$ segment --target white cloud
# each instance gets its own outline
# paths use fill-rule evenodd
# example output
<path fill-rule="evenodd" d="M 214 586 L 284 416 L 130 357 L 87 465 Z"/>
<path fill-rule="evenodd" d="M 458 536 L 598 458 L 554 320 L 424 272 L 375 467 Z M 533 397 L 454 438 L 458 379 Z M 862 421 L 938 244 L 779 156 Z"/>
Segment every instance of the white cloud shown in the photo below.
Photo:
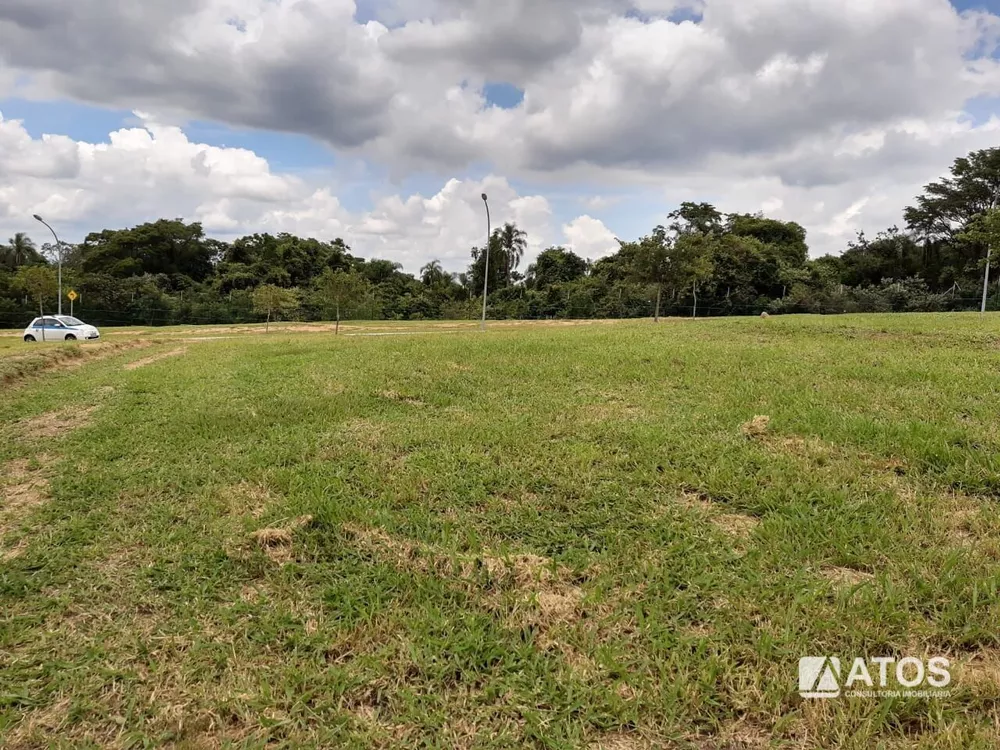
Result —
<path fill-rule="evenodd" d="M 612 254 L 618 250 L 619 246 L 615 236 L 602 222 L 587 215 L 582 215 L 562 227 L 566 240 L 566 245 L 581 257 L 594 260 Z"/>
<path fill-rule="evenodd" d="M 487 224 L 481 193 L 487 192 L 496 225 L 513 220 L 530 235 L 526 264 L 555 237 L 549 203 L 540 195 L 521 195 L 503 178 L 492 176 L 479 180 L 450 179 L 432 197 L 384 195 L 366 212 L 347 211 L 330 187 L 294 175 L 273 173 L 267 161 L 251 151 L 193 143 L 179 127 L 162 125 L 136 112 L 144 126 L 116 131 L 103 143 L 78 142 L 59 135 L 32 139 L 19 121 L 0 120 L 0 165 L 0 233 L 38 230 L 29 217 L 36 212 L 58 226 L 67 241 L 80 241 L 87 232 L 174 216 L 202 222 L 208 234 L 222 238 L 257 232 L 288 232 L 328 239 L 342 237 L 362 255 L 393 260 L 414 272 L 431 259 L 440 259 L 448 270 L 461 271 L 470 263 L 470 247 L 485 243 Z"/>
<path fill-rule="evenodd" d="M 605 193 L 621 187 L 644 194 L 641 210 L 596 198 L 583 206 L 611 225 L 660 222 L 678 200 L 713 200 L 725 211 L 765 209 L 806 225 L 815 251 L 839 251 L 857 228 L 872 231 L 901 220 L 901 209 L 924 183 L 945 171 L 953 158 L 973 148 L 995 145 L 996 124 L 972 125 L 963 113 L 970 101 L 1000 95 L 1000 16 L 984 11 L 959 13 L 947 0 L 519 0 L 398 0 L 364 3 L 378 20 L 359 23 L 353 0 L 149 0 L 135 7 L 112 0 L 7 0 L 0 5 L 0 89 L 150 111 L 145 127 L 121 131 L 103 145 L 78 144 L 66 138 L 33 139 L 6 123 L 0 136 L 0 194 L 11 212 L 30 204 L 78 222 L 122 223 L 164 215 L 199 217 L 220 234 L 260 227 L 352 235 L 370 252 L 395 253 L 409 265 L 437 255 L 457 265 L 482 234 L 478 181 L 463 177 L 470 164 L 534 187 L 521 197 L 501 178 L 486 179 L 500 214 L 524 222 L 536 249 L 561 239 L 596 251 L 607 235 L 587 218 L 555 213 L 543 195 L 552 190 L 586 201 L 581 180 Z M 190 144 L 174 123 L 187 117 L 312 136 L 331 145 L 339 154 L 377 162 L 396 178 L 416 172 L 436 175 L 444 187 L 432 197 L 384 195 L 364 214 L 345 212 L 334 187 L 271 171 L 255 153 Z M 524 101 L 512 110 L 489 106 L 481 87 L 499 80 L 523 88 Z M 683 8 L 704 14 L 698 22 L 671 20 Z"/>
<path fill-rule="evenodd" d="M 342 149 L 354 149 L 384 159 L 399 170 L 418 167 L 451 170 L 487 159 L 516 174 L 564 170 L 577 165 L 646 171 L 698 164 L 718 154 L 755 155 L 765 162 L 817 135 L 840 135 L 958 111 L 973 96 L 1000 92 L 1000 66 L 991 55 L 1000 39 L 1000 19 L 985 12 L 960 14 L 945 0 L 708 0 L 704 3 L 663 0 L 472 0 L 399 0 L 384 9 L 397 26 L 355 22 L 353 0 L 286 0 L 155 0 L 130 13 L 114 0 L 7 0 L 0 9 L 0 71 L 15 71 L 38 88 L 98 103 L 178 113 L 245 126 L 309 134 Z M 486 81 L 508 81 L 525 89 L 524 103 L 511 111 L 488 107 L 479 89 Z M 668 14 L 682 6 L 704 10 L 702 23 L 671 21 Z M 651 15 L 648 21 L 622 15 L 631 7 Z"/>

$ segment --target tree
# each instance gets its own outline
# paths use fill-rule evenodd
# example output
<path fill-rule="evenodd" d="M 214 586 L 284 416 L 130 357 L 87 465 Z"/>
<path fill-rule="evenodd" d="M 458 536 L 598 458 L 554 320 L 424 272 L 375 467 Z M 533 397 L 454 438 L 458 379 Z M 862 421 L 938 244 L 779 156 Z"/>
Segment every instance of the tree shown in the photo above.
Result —
<path fill-rule="evenodd" d="M 18 267 L 30 263 L 42 262 L 42 257 L 38 252 L 33 242 L 24 232 L 16 234 L 11 238 L 6 246 L 0 245 L 0 265 L 12 271 L 16 271 Z"/>
<path fill-rule="evenodd" d="M 534 264 L 528 267 L 526 284 L 529 288 L 543 289 L 557 283 L 573 282 L 586 276 L 588 269 L 588 262 L 572 252 L 560 247 L 551 247 L 540 253 Z"/>
<path fill-rule="evenodd" d="M 806 230 L 797 223 L 766 218 L 761 214 L 731 214 L 727 217 L 726 232 L 741 237 L 751 237 L 775 249 L 782 264 L 787 266 L 798 267 L 804 266 L 808 259 L 808 247 L 806 243 Z"/>
<path fill-rule="evenodd" d="M 58 284 L 55 272 L 52 268 L 46 265 L 34 265 L 30 266 L 22 266 L 15 275 L 13 281 L 13 286 L 38 300 L 40 316 L 44 316 L 44 299 L 48 297 L 55 297 L 58 293 Z"/>
<path fill-rule="evenodd" d="M 986 309 L 988 290 L 992 249 L 1000 243 L 1000 209 L 993 208 L 977 216 L 971 220 L 965 232 L 958 238 L 986 248 L 985 268 L 981 308 L 981 313 L 985 313 Z"/>
<path fill-rule="evenodd" d="M 692 288 L 694 302 L 691 317 L 697 317 L 698 286 L 712 276 L 714 268 L 713 256 L 716 239 L 707 234 L 697 233 L 686 233 L 679 236 L 670 244 L 667 251 L 668 261 L 668 277 L 677 290 Z"/>
<path fill-rule="evenodd" d="M 443 269 L 439 260 L 434 260 L 422 267 L 420 271 L 422 283 L 426 286 L 431 287 L 450 282 L 451 278 Z"/>
<path fill-rule="evenodd" d="M 621 254 L 625 257 L 630 269 L 632 278 L 640 283 L 655 286 L 656 290 L 656 298 L 654 319 L 658 324 L 660 317 L 660 309 L 663 285 L 671 279 L 671 251 L 674 240 L 667 235 L 666 229 L 662 226 L 657 226 L 650 235 L 642 238 L 637 242 L 621 243 Z"/>
<path fill-rule="evenodd" d="M 669 228 L 677 235 L 691 233 L 709 234 L 721 231 L 722 227 L 722 215 L 712 204 L 704 203 L 683 202 L 680 207 L 667 216 L 671 221 Z"/>
<path fill-rule="evenodd" d="M 320 279 L 320 288 L 327 298 L 333 300 L 336 308 L 336 322 L 335 335 L 339 335 L 339 329 L 341 317 L 341 307 L 345 305 L 363 298 L 368 291 L 370 286 L 366 279 L 355 272 L 348 272 L 340 271 L 334 272 L 327 270 Z"/>
<path fill-rule="evenodd" d="M 521 230 L 513 223 L 506 223 L 503 227 L 495 230 L 494 234 L 497 238 L 500 254 L 500 260 L 505 283 L 510 283 L 513 279 L 514 272 L 519 265 L 527 248 L 527 233 Z"/>
<path fill-rule="evenodd" d="M 254 312 L 261 314 L 266 314 L 266 332 L 269 332 L 269 323 L 273 314 L 293 309 L 298 305 L 298 296 L 294 291 L 277 287 L 273 285 L 265 284 L 254 290 L 252 298 Z"/>
<path fill-rule="evenodd" d="M 185 224 L 181 219 L 157 221 L 122 230 L 106 230 L 88 235 L 82 245 L 83 270 L 89 273 L 102 273 L 122 278 L 147 274 L 160 274 L 185 276 L 196 281 L 203 281 L 213 271 L 212 258 L 220 253 L 217 244 L 206 241 L 201 223 Z"/>
<path fill-rule="evenodd" d="M 917 197 L 917 206 L 905 208 L 904 215 L 908 227 L 924 240 L 951 239 L 964 232 L 975 217 L 1000 206 L 1000 148 L 991 148 L 971 153 L 966 157 L 956 159 L 951 169 L 950 176 L 926 186 L 923 195 Z"/>

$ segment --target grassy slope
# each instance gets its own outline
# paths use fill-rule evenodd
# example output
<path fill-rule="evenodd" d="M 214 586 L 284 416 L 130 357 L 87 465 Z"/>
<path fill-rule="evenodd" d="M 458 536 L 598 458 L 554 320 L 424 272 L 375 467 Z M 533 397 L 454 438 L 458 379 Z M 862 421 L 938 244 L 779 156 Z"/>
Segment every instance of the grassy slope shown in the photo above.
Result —
<path fill-rule="evenodd" d="M 32 381 L 0 398 L 0 457 L 8 502 L 0 517 L 0 746 L 177 743 L 183 746 L 284 744 L 409 747 L 640 747 L 693 741 L 698 747 L 815 746 L 995 746 L 997 731 L 1000 522 L 993 511 L 1000 484 L 997 431 L 1000 319 L 964 315 L 620 323 L 612 326 L 498 328 L 490 333 L 365 339 L 282 333 L 189 344 L 186 353 L 128 371 L 121 364 L 151 355 L 139 350 Z M 804 702 L 795 694 L 798 657 L 820 654 L 948 655 L 962 664 L 946 700 Z M 739 427 L 757 414 L 772 417 L 767 435 L 748 440 Z M 250 536 L 263 526 L 289 530 L 268 548 Z"/>

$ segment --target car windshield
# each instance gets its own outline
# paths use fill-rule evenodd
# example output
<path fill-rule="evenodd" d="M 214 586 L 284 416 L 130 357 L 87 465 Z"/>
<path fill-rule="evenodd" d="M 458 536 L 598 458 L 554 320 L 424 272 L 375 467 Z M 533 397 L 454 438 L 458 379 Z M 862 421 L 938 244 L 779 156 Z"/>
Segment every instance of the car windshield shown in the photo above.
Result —
<path fill-rule="evenodd" d="M 63 316 L 56 319 L 65 325 L 73 327 L 79 326 L 83 326 L 85 324 L 83 322 L 73 317 L 69 316 Z"/>

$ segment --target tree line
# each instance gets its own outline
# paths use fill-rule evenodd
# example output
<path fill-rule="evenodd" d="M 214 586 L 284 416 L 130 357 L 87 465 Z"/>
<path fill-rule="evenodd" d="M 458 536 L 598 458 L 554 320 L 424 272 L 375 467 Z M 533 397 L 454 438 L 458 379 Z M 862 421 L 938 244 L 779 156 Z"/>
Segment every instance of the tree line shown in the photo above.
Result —
<path fill-rule="evenodd" d="M 73 311 L 95 325 L 149 325 L 357 319 L 470 319 L 478 316 L 484 279 L 489 275 L 488 315 L 494 319 L 605 318 L 771 314 L 957 310 L 978 308 L 989 249 L 1000 236 L 1000 148 L 978 151 L 956 160 L 947 176 L 929 185 L 903 213 L 904 227 L 890 227 L 871 239 L 862 234 L 840 254 L 809 259 L 806 231 L 799 224 L 755 214 L 724 214 L 708 203 L 685 202 L 645 237 L 623 242 L 612 255 L 592 262 L 563 247 L 549 247 L 525 268 L 526 234 L 512 222 L 495 229 L 490 239 L 488 269 L 486 247 L 472 247 L 466 271 L 450 274 L 435 260 L 412 276 L 391 260 L 358 258 L 341 238 L 326 241 L 287 234 L 252 234 L 227 243 L 206 237 L 200 224 L 165 219 L 133 227 L 89 233 L 81 244 L 36 247 L 24 233 L 0 246 L 0 325 L 18 327 L 40 312 L 53 313 L 57 298 L 56 261 L 62 255 L 64 293 L 72 287 L 79 296 Z M 1000 309 L 999 286 L 990 283 L 989 309 Z"/>

